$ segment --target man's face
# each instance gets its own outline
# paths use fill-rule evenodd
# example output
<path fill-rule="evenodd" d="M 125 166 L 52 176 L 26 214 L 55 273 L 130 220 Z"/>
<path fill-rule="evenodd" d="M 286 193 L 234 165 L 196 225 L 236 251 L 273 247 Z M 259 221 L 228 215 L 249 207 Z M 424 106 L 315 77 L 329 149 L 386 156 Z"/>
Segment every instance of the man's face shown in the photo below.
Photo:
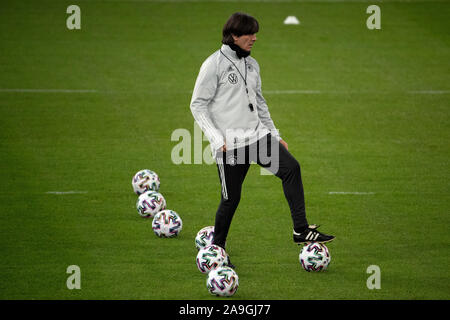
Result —
<path fill-rule="evenodd" d="M 250 34 L 246 35 L 242 35 L 238 37 L 238 36 L 233 35 L 234 43 L 240 47 L 242 49 L 246 51 L 251 51 L 253 45 L 257 39 L 256 36 L 256 34 Z"/>

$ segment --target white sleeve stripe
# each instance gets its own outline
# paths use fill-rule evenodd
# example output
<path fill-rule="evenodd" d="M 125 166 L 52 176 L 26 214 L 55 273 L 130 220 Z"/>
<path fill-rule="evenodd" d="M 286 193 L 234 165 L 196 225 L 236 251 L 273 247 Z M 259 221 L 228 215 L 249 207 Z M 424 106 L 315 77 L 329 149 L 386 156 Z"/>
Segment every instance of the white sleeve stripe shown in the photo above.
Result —
<path fill-rule="evenodd" d="M 211 137 L 213 141 L 218 141 L 222 138 L 221 136 L 217 134 L 217 129 L 213 127 L 209 120 L 202 114 L 200 114 L 201 122 L 203 126 L 203 128 L 206 132 L 205 133 L 206 135 Z"/>
<path fill-rule="evenodd" d="M 201 117 L 202 123 L 204 128 L 210 136 L 212 136 L 214 135 L 214 131 L 211 124 L 210 124 L 208 120 L 205 116 L 206 115 L 200 114 L 200 119 Z"/>

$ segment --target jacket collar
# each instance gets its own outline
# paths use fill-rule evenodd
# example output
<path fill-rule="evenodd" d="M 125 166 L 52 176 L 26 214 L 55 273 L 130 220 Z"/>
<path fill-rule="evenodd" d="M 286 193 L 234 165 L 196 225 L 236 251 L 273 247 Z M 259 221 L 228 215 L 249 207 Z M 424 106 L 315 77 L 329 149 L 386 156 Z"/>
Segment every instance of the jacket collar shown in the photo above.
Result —
<path fill-rule="evenodd" d="M 232 59 L 238 61 L 240 60 L 235 51 L 231 49 L 229 45 L 224 44 L 221 46 L 221 50 L 227 57 Z"/>

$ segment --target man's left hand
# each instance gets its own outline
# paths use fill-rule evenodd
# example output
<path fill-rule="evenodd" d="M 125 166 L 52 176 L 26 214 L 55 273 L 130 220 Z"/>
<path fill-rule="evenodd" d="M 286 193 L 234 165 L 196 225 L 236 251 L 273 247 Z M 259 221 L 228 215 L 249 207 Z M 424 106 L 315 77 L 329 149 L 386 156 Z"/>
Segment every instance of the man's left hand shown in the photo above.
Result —
<path fill-rule="evenodd" d="M 288 151 L 288 145 L 284 140 L 280 140 L 280 142 Z"/>

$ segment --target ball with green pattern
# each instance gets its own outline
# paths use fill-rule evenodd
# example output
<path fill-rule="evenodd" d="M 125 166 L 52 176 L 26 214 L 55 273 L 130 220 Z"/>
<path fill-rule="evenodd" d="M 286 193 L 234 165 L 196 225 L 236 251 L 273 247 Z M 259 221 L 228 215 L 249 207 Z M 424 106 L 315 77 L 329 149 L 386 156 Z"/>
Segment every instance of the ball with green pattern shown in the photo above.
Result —
<path fill-rule="evenodd" d="M 222 247 L 215 245 L 210 245 L 199 250 L 196 257 L 196 261 L 197 267 L 199 271 L 206 274 L 215 269 L 223 265 L 228 263 L 228 255 Z"/>
<path fill-rule="evenodd" d="M 139 171 L 134 175 L 132 179 L 132 183 L 133 191 L 138 195 L 150 190 L 155 191 L 159 191 L 160 187 L 160 181 L 159 177 L 157 173 L 148 169 L 144 169 Z"/>
<path fill-rule="evenodd" d="M 209 245 L 211 245 L 214 237 L 214 226 L 208 226 L 203 228 L 197 233 L 197 234 L 195 238 L 195 243 L 197 250 L 199 250 Z"/>
<path fill-rule="evenodd" d="M 236 271 L 229 267 L 223 266 L 218 268 L 211 271 L 208 275 L 206 283 L 207 288 L 209 292 L 213 295 L 227 297 L 233 296 L 236 292 L 239 286 L 239 278 Z"/>
<path fill-rule="evenodd" d="M 182 229 L 183 224 L 181 219 L 179 215 L 175 211 L 166 209 L 159 212 L 154 216 L 152 223 L 152 228 L 155 234 L 159 237 L 166 238 L 170 238 L 178 236 Z"/>
<path fill-rule="evenodd" d="M 327 247 L 323 244 L 315 242 L 310 242 L 305 245 L 302 249 L 299 255 L 299 259 L 300 263 L 304 270 L 308 271 L 308 272 L 312 271 L 317 272 L 326 270 L 331 260 L 331 256 Z"/>
<path fill-rule="evenodd" d="M 146 218 L 153 218 L 155 214 L 162 210 L 166 209 L 166 201 L 162 194 L 158 192 L 154 191 L 146 191 L 139 196 L 136 203 L 136 207 L 138 212 L 141 217 Z"/>

